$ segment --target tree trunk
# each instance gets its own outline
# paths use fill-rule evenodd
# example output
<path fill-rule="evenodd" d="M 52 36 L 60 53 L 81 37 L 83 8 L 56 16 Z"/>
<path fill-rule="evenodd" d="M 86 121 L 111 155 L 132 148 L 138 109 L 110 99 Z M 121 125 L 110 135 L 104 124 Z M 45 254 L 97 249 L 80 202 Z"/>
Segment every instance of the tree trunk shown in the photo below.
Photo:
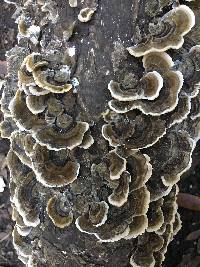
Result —
<path fill-rule="evenodd" d="M 176 211 L 176 183 L 160 186 L 163 168 L 166 175 L 168 167 L 159 167 L 172 157 L 169 174 L 174 175 L 172 165 L 180 166 L 184 162 L 189 161 L 193 150 L 191 142 L 197 139 L 197 130 L 200 121 L 188 119 L 180 125 L 175 123 L 172 128 L 167 126 L 168 118 L 160 117 L 167 125 L 164 132 L 153 145 L 152 149 L 144 146 L 136 152 L 119 143 L 115 156 L 108 154 L 114 149 L 102 135 L 102 126 L 114 118 L 115 114 L 108 113 L 108 101 L 112 99 L 108 87 L 111 79 L 124 85 L 130 77 L 130 83 L 141 79 L 144 74 L 142 59 L 130 55 L 127 48 L 143 40 L 149 32 L 149 24 L 172 9 L 172 4 L 179 6 L 172 0 L 88 0 L 78 1 L 77 7 L 71 7 L 67 0 L 45 1 L 39 0 L 16 3 L 20 15 L 19 26 L 19 44 L 8 53 L 8 75 L 2 99 L 2 109 L 4 116 L 3 135 L 11 140 L 11 149 L 8 155 L 8 163 L 11 175 L 11 200 L 17 215 L 13 217 L 18 225 L 14 232 L 14 243 L 20 258 L 27 266 L 104 267 L 161 266 L 165 251 L 163 242 L 167 241 L 167 230 L 171 231 L 170 241 L 178 228 L 179 220 Z M 48 94 L 32 97 L 31 83 L 20 81 L 18 72 L 23 65 L 24 59 L 34 52 L 39 54 L 31 66 L 23 74 L 33 78 L 40 69 L 33 64 L 38 64 L 38 58 L 50 63 L 44 63 L 41 68 L 42 72 L 50 74 L 46 82 L 50 84 L 58 72 L 57 81 L 51 87 L 44 86 Z M 125 194 L 127 179 L 124 174 L 128 170 L 131 176 L 131 183 L 146 168 L 150 168 L 146 153 L 150 158 L 150 162 L 153 168 L 153 176 L 131 192 L 129 187 L 129 200 L 124 205 L 108 203 L 108 198 L 116 190 L 123 188 L 121 195 Z M 153 126 L 158 130 L 149 134 L 149 125 L 154 123 L 148 114 L 144 119 L 141 111 L 137 110 L 130 114 L 134 117 L 134 125 L 130 117 L 124 133 L 120 127 L 124 127 L 124 121 L 119 121 L 115 129 L 121 138 L 134 128 L 140 116 L 141 123 L 148 119 L 148 128 L 143 128 L 135 138 L 140 140 L 145 132 L 148 139 L 162 130 L 161 122 Z M 196 26 L 187 36 L 181 49 L 168 52 L 176 61 L 180 59 L 199 41 L 198 29 L 199 25 L 196 21 Z M 140 232 L 140 227 L 149 227 L 135 220 L 149 219 L 156 220 L 154 216 L 163 217 L 163 232 L 146 231 Z M 123 173 L 125 178 L 119 186 L 118 179 L 110 179 L 109 174 L 110 162 L 114 162 L 116 168 L 120 167 L 122 158 L 127 162 L 127 168 Z M 67 176 L 73 168 L 66 167 L 69 161 L 80 165 L 79 174 L 70 181 L 61 183 L 62 176 Z M 66 66 L 70 68 L 70 83 L 74 87 L 68 92 L 62 93 L 52 90 L 58 90 L 57 84 L 63 86 L 63 77 L 69 70 Z M 78 18 L 81 9 L 90 7 L 93 15 L 87 22 L 81 22 Z M 80 127 L 73 136 L 70 129 L 76 129 L 79 122 L 86 123 L 83 127 L 87 126 L 81 135 Z M 131 226 L 135 232 L 134 238 L 127 239 L 125 232 Z M 192 3 L 190 7 L 198 13 L 200 5 Z M 91 225 L 91 217 L 102 225 L 98 226 Z M 156 190 L 160 191 L 158 199 L 153 199 L 153 195 Z M 77 219 L 83 217 L 83 226 L 79 225 Z M 26 237 L 22 237 L 19 228 L 24 233 L 28 230 Z M 138 252 L 131 264 L 130 258 Z M 102 211 L 105 216 L 99 222 Z M 52 140 L 57 133 L 57 141 Z M 171 211 L 173 219 L 168 219 Z M 156 202 L 158 206 L 154 207 L 152 202 Z M 30 28 L 33 24 L 39 28 Z M 68 223 L 62 223 L 67 217 Z M 180 131 L 185 133 L 178 137 Z M 148 199 L 149 193 L 151 198 L 150 204 Z M 169 113 L 170 119 L 174 113 Z M 159 160 L 155 154 L 160 154 Z M 108 208 L 108 214 L 103 210 Z M 23 221 L 20 225 L 19 218 Z M 27 96 L 31 96 L 28 101 Z M 107 219 L 107 223 L 102 222 Z"/>

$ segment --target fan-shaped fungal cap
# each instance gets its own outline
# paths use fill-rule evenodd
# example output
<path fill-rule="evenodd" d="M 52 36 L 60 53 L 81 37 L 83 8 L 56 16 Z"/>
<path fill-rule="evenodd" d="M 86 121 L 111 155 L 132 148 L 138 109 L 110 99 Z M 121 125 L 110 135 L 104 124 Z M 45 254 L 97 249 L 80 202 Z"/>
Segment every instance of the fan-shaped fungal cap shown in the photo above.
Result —
<path fill-rule="evenodd" d="M 93 139 L 92 135 L 87 132 L 86 132 L 83 138 L 83 140 L 81 144 L 81 145 L 78 146 L 82 148 L 84 149 L 87 149 L 91 147 L 92 146 L 94 142 L 94 137 Z"/>
<path fill-rule="evenodd" d="M 102 130 L 102 134 L 105 139 L 108 140 L 110 145 L 116 147 L 116 146 L 125 145 L 127 148 L 136 150 L 150 146 L 157 142 L 166 132 L 165 122 L 156 117 L 156 119 L 152 117 L 144 115 L 138 116 L 133 115 L 133 113 L 129 112 L 124 114 L 118 114 L 118 119 L 117 119 L 111 123 L 103 125 Z"/>
<path fill-rule="evenodd" d="M 150 203 L 149 208 L 147 213 L 148 219 L 148 226 L 147 231 L 150 232 L 155 232 L 159 230 L 163 224 L 164 222 L 164 218 L 162 210 L 163 200 L 162 198 L 158 200 Z"/>
<path fill-rule="evenodd" d="M 76 223 L 76 227 L 82 232 L 88 233 L 89 234 L 93 234 L 102 242 L 113 242 L 117 241 L 121 239 L 127 235 L 129 231 L 129 228 L 126 223 L 120 223 L 115 220 L 111 222 L 107 223 L 108 205 L 106 202 L 102 201 L 102 202 L 91 204 L 96 208 L 91 212 L 93 213 L 90 212 L 91 206 L 87 213 L 77 218 Z M 91 220 L 93 219 L 93 222 L 97 223 L 98 221 L 98 224 L 94 225 Z"/>
<path fill-rule="evenodd" d="M 64 197 L 54 196 L 55 197 L 51 197 L 48 201 L 46 210 L 48 215 L 54 224 L 56 226 L 60 228 L 64 228 L 69 226 L 72 223 L 73 219 L 73 214 L 68 205 L 67 207 L 67 201 Z"/>
<path fill-rule="evenodd" d="M 155 263 L 154 253 L 162 248 L 164 241 L 162 237 L 154 233 L 146 233 L 138 237 L 138 243 L 137 248 L 133 254 L 130 259 L 130 262 L 131 266 L 136 267 L 154 267 L 156 262 Z"/>
<path fill-rule="evenodd" d="M 36 203 L 37 203 L 35 194 L 34 193 L 35 188 L 36 184 L 35 176 L 33 172 L 30 172 L 22 181 L 18 183 L 16 188 L 15 190 L 15 194 L 13 200 L 17 210 L 22 217 L 24 222 L 27 226 L 31 226 L 36 227 L 40 222 L 39 215 L 37 209 Z"/>
<path fill-rule="evenodd" d="M 68 83 L 66 83 L 62 85 L 56 85 L 49 82 L 48 81 L 46 71 L 44 71 L 39 68 L 37 68 L 32 72 L 35 83 L 40 87 L 53 93 L 61 93 L 68 92 L 71 88 L 72 90 L 72 85 Z"/>
<path fill-rule="evenodd" d="M 121 176 L 119 180 L 119 185 L 115 188 L 113 192 L 108 198 L 109 203 L 117 207 L 120 207 L 124 205 L 127 201 L 129 193 L 129 183 L 131 182 L 131 178 L 130 173 L 129 173 L 126 171 L 124 171 Z"/>
<path fill-rule="evenodd" d="M 40 68 L 46 66 L 48 66 L 48 62 L 45 60 L 43 60 L 42 55 L 38 53 L 33 53 L 29 55 L 25 58 L 26 67 L 28 71 L 28 72 L 32 73 L 35 69 Z"/>
<path fill-rule="evenodd" d="M 26 66 L 27 58 L 25 58 L 24 61 L 23 61 L 21 66 L 18 71 L 18 84 L 21 85 L 35 85 L 34 80 L 31 73 L 28 71 Z"/>
<path fill-rule="evenodd" d="M 136 238 L 137 237 L 145 232 L 148 226 L 148 219 L 147 215 L 143 215 L 139 216 L 133 217 L 131 224 L 129 226 L 129 234 L 124 238 L 128 240 L 134 238 Z"/>
<path fill-rule="evenodd" d="M 107 216 L 109 208 L 108 204 L 104 201 L 102 201 L 98 203 L 97 202 L 90 205 L 89 213 L 89 217 L 92 224 L 96 227 L 98 227 L 102 225 L 106 222 L 107 218 Z"/>
<path fill-rule="evenodd" d="M 120 101 L 131 101 L 139 99 L 145 99 L 152 100 L 158 97 L 160 91 L 163 86 L 163 79 L 160 74 L 156 71 L 152 71 L 152 72 L 147 73 L 140 81 L 138 85 L 136 85 L 136 88 L 123 90 L 120 88 L 120 84 L 113 81 L 112 81 L 108 84 L 108 88 L 113 98 Z"/>
<path fill-rule="evenodd" d="M 37 114 L 42 113 L 45 109 L 47 105 L 46 101 L 47 99 L 45 95 L 38 96 L 32 95 L 28 95 L 26 98 L 26 104 L 28 108 L 33 114 Z"/>
<path fill-rule="evenodd" d="M 135 153 L 131 152 L 129 156 L 127 158 L 127 170 L 131 175 L 131 182 L 129 186 L 130 188 L 130 192 L 131 192 L 140 188 L 143 187 L 150 178 L 152 174 L 152 165 L 151 165 L 149 156 L 145 154 L 143 154 L 139 152 Z"/>
<path fill-rule="evenodd" d="M 35 115 L 27 108 L 25 100 L 23 98 L 23 93 L 19 90 L 18 89 L 15 95 L 15 96 L 10 103 L 9 108 L 14 120 L 19 128 L 20 129 L 25 130 L 31 130 L 39 128 L 46 125 L 46 122 L 38 117 L 39 116 Z"/>
<path fill-rule="evenodd" d="M 20 235 L 17 230 L 17 227 L 15 226 L 12 233 L 13 241 L 14 248 L 15 248 L 19 255 L 23 257 L 28 258 L 31 253 L 31 247 L 29 243 L 28 242 L 27 238 Z"/>
<path fill-rule="evenodd" d="M 30 85 L 28 89 L 30 93 L 31 94 L 35 96 L 46 95 L 50 93 L 49 91 L 42 88 L 36 85 Z"/>
<path fill-rule="evenodd" d="M 178 96 L 181 89 L 183 85 L 183 75 L 178 71 L 169 71 L 165 74 L 164 81 L 164 85 L 163 89 L 161 89 L 159 96 L 154 100 L 150 101 L 144 100 L 139 100 L 127 102 L 127 105 L 122 105 L 119 101 L 115 100 L 111 100 L 109 103 L 110 108 L 115 111 L 119 113 L 125 113 L 132 110 L 137 109 L 138 109 L 147 115 L 158 116 L 169 112 L 173 110 L 174 110 L 178 103 Z"/>
<path fill-rule="evenodd" d="M 79 21 L 84 22 L 84 23 L 90 21 L 96 9 L 87 7 L 88 8 L 85 8 L 81 9 L 79 14 L 78 17 Z"/>
<path fill-rule="evenodd" d="M 85 132 L 87 132 L 89 128 L 89 124 L 85 122 L 77 122 L 75 126 L 71 125 L 66 125 L 66 129 L 62 129 L 61 127 L 59 132 L 50 125 L 40 130 L 39 130 L 35 133 L 33 135 L 37 142 L 43 145 L 47 146 L 48 149 L 55 150 L 59 150 L 68 148 L 69 149 L 73 149 L 73 148 L 78 146 L 82 143 Z"/>
<path fill-rule="evenodd" d="M 24 164 L 30 167 L 31 169 L 31 161 L 25 150 L 26 134 L 25 132 L 18 131 L 14 131 L 11 135 L 11 136 L 10 140 L 11 144 L 10 146 L 12 150 L 17 156 L 21 161 Z"/>
<path fill-rule="evenodd" d="M 146 42 L 138 44 L 132 47 L 129 47 L 128 50 L 130 54 L 136 57 L 139 57 L 154 51 L 165 51 L 170 48 L 178 49 L 182 46 L 184 41 L 183 36 L 187 34 L 195 24 L 195 16 L 192 10 L 188 7 L 184 5 L 179 5 L 178 7 L 174 8 L 166 14 L 158 21 L 158 25 L 150 25 L 150 33 L 147 37 Z"/>
<path fill-rule="evenodd" d="M 54 162 L 52 158 L 53 152 L 50 154 L 49 150 L 45 147 L 38 144 L 36 144 L 33 151 L 31 155 L 32 167 L 36 175 L 36 179 L 40 182 L 45 186 L 50 187 L 59 187 L 67 185 L 73 182 L 77 177 L 79 172 L 80 164 L 74 161 L 70 160 L 70 156 L 68 151 L 64 150 L 63 151 L 64 156 L 65 154 L 65 158 L 66 160 L 69 156 L 69 159 L 63 167 L 63 165 L 59 165 Z M 55 159 L 59 156 L 55 154 L 54 159 Z"/>
<path fill-rule="evenodd" d="M 126 169 L 126 159 L 117 154 L 116 150 L 111 150 L 106 156 L 108 159 L 110 163 L 109 165 L 110 175 L 110 179 L 113 180 L 119 179 L 122 174 Z"/>
<path fill-rule="evenodd" d="M 179 181 L 180 177 L 191 165 L 191 155 L 194 148 L 194 144 L 193 141 L 186 132 L 180 132 L 182 131 L 174 132 L 172 131 L 167 134 L 152 147 L 147 153 L 151 158 L 151 162 L 156 173 L 153 172 L 153 176 L 160 175 L 161 180 L 165 186 L 172 186 Z M 167 157 L 167 162 L 163 159 Z M 176 162 L 176 164 L 173 163 Z"/>
<path fill-rule="evenodd" d="M 166 73 L 165 72 L 169 71 L 169 69 L 173 67 L 174 63 L 172 60 L 172 58 L 165 52 L 152 52 L 143 56 L 142 63 L 143 61 L 143 66 L 147 72 L 150 72 L 154 70 L 162 74 L 162 75 Z"/>

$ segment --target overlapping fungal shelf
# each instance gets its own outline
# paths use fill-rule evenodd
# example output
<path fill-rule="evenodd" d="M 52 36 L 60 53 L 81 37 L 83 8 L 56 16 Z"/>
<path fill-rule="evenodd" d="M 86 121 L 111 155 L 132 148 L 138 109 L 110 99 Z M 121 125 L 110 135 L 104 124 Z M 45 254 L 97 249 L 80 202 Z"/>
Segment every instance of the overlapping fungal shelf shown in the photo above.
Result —
<path fill-rule="evenodd" d="M 16 223 L 13 233 L 13 242 L 21 261 L 28 266 L 85 266 L 124 267 L 129 265 L 135 267 L 157 267 L 162 266 L 169 243 L 180 229 L 181 223 L 177 209 L 176 198 L 178 191 L 177 183 L 185 171 L 190 168 L 194 148 L 200 136 L 199 103 L 199 79 L 200 50 L 198 45 L 191 47 L 188 53 L 182 53 L 178 60 L 168 53 L 169 48 L 179 49 L 183 44 L 185 35 L 191 30 L 195 22 L 193 11 L 185 5 L 177 6 L 158 19 L 157 24 L 149 23 L 149 34 L 145 41 L 123 50 L 119 44 L 116 48 L 125 53 L 122 57 L 132 62 L 138 57 L 141 71 L 137 73 L 133 68 L 127 77 L 132 77 L 131 82 L 122 80 L 115 74 L 108 76 L 106 106 L 103 113 L 93 117 L 87 110 L 83 97 L 84 88 L 77 78 L 84 66 L 76 49 L 69 41 L 77 24 L 86 26 L 98 12 L 98 1 L 79 2 L 74 0 L 68 0 L 67 11 L 74 19 L 66 23 L 67 27 L 59 21 L 59 6 L 53 1 L 39 1 L 25 2 L 18 21 L 19 29 L 19 45 L 8 52 L 8 74 L 1 100 L 1 109 L 4 114 L 4 119 L 0 126 L 2 137 L 10 139 L 10 150 L 7 157 L 7 161 L 10 172 L 10 191 L 13 210 L 12 218 Z M 86 71 L 89 80 L 90 73 Z M 61 28 L 62 38 L 59 32 Z"/>

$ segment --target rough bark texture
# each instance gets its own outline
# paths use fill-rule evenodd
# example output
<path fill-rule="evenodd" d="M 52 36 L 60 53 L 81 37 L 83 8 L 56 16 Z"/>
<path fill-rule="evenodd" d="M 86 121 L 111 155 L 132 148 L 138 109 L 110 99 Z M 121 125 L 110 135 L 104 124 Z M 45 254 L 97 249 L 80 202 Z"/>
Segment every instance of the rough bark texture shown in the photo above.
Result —
<path fill-rule="evenodd" d="M 123 239 L 117 242 L 106 243 L 98 242 L 96 236 L 82 233 L 72 224 L 66 229 L 58 229 L 49 218 L 45 210 L 48 199 L 59 191 L 68 196 L 69 200 L 73 204 L 78 215 L 77 210 L 87 210 L 87 203 L 99 200 L 105 200 L 112 191 L 101 179 L 103 178 L 91 173 L 91 162 L 97 165 L 110 149 L 107 142 L 100 134 L 103 123 L 102 114 L 107 108 L 108 101 L 111 97 L 107 88 L 110 80 L 119 80 L 130 71 L 141 77 L 143 70 L 141 59 L 132 58 L 125 49 L 144 37 L 148 30 L 147 26 L 153 17 L 161 15 L 171 9 L 171 1 L 119 0 L 100 1 L 85 0 L 83 6 L 94 5 L 98 4 L 97 9 L 91 20 L 87 23 L 76 22 L 74 33 L 68 42 L 63 42 L 63 29 L 67 28 L 76 20 L 82 4 L 76 8 L 70 8 L 67 0 L 57 1 L 56 6 L 59 16 L 59 21 L 55 24 L 50 22 L 43 27 L 40 38 L 43 42 L 43 49 L 59 50 L 63 52 L 69 47 L 76 47 L 76 62 L 73 68 L 72 76 L 76 77 L 80 83 L 76 96 L 76 119 L 89 123 L 95 143 L 88 151 L 76 150 L 74 154 L 82 165 L 79 182 L 73 184 L 62 189 L 48 189 L 38 184 L 35 190 L 40 192 L 38 208 L 40 212 L 40 226 L 31 231 L 30 240 L 34 240 L 32 244 L 33 254 L 38 262 L 36 266 L 93 267 L 130 267 L 129 259 L 137 244 L 137 239 L 127 240 Z M 9 68 L 10 75 L 5 86 L 10 87 L 10 100 L 16 91 L 17 81 L 17 72 L 22 62 L 23 58 L 31 52 L 41 52 L 40 46 L 28 43 L 22 38 L 19 43 L 19 47 L 15 47 L 9 54 L 11 58 Z M 200 37 L 192 30 L 190 37 L 186 41 L 183 48 L 178 52 L 172 52 L 173 56 L 178 58 L 179 54 L 183 53 L 199 41 Z M 42 18 L 42 13 L 34 13 L 30 15 L 38 21 Z M 125 214 L 121 213 L 117 220 L 122 219 L 128 210 L 124 209 Z M 115 216 L 114 208 L 111 212 Z M 200 30 L 196 27 L 196 31 Z"/>

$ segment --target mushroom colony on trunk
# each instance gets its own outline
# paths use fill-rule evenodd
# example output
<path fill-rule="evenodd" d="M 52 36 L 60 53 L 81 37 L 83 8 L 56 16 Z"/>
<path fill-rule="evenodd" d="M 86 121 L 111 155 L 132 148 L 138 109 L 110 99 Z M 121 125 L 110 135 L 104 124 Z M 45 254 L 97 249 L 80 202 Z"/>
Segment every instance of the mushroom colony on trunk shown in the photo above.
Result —
<path fill-rule="evenodd" d="M 7 53 L 8 67 L 8 75 L 4 84 L 1 99 L 1 108 L 5 119 L 0 123 L 1 137 L 10 139 L 10 150 L 7 157 L 7 161 L 10 172 L 10 192 L 13 211 L 12 218 L 16 222 L 13 232 L 13 242 L 20 260 L 28 266 L 50 266 L 53 256 L 54 266 L 91 266 L 90 255 L 99 262 L 99 266 L 110 267 L 119 265 L 109 263 L 110 257 L 124 248 L 124 254 L 128 255 L 119 266 L 148 267 L 161 267 L 169 243 L 181 228 L 181 221 L 177 209 L 176 199 L 178 192 L 177 182 L 181 179 L 181 175 L 191 167 L 192 154 L 200 135 L 200 67 L 200 45 L 193 45 L 186 53 L 175 54 L 183 46 L 186 35 L 195 26 L 195 15 L 187 5 L 173 5 L 163 16 L 163 13 L 148 25 L 148 35 L 133 46 L 126 46 L 122 53 L 131 62 L 137 62 L 141 71 L 129 67 L 124 76 L 114 74 L 109 76 L 105 92 L 106 104 L 98 116 L 90 117 L 81 91 L 82 82 L 77 78 L 80 72 L 77 61 L 83 70 L 85 62 L 79 60 L 75 39 L 74 43 L 69 41 L 77 36 L 80 30 L 89 25 L 98 12 L 98 0 L 82 1 L 70 0 L 66 2 L 69 17 L 73 15 L 76 19 L 65 22 L 59 20 L 62 7 L 52 0 L 25 1 L 18 9 L 18 45 Z M 77 256 L 77 265 L 69 265 L 75 260 L 71 258 L 70 253 L 76 255 L 85 254 L 85 257 Z M 56 250 L 63 252 L 61 257 L 59 253 L 51 255 L 53 241 Z M 50 230 L 52 237 L 47 235 Z M 121 45 L 116 45 L 116 51 Z M 105 261 L 100 259 L 105 256 Z M 111 57 L 115 57 L 114 51 Z"/>

